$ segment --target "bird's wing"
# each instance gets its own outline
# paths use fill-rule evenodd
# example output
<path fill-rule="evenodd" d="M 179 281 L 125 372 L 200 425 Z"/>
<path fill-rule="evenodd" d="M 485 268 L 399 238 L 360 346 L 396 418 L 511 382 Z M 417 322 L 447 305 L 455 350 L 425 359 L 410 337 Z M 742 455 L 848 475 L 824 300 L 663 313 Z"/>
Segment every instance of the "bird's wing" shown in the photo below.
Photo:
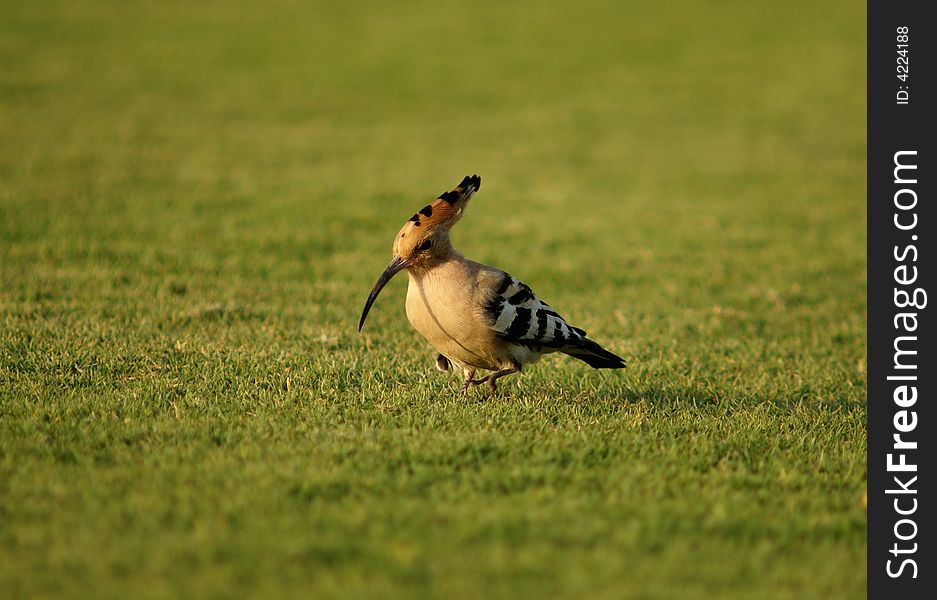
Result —
<path fill-rule="evenodd" d="M 506 273 L 500 273 L 501 279 L 493 279 L 492 294 L 483 308 L 492 329 L 498 337 L 511 342 L 524 345 L 557 348 L 577 347 L 582 345 L 587 334 L 584 330 L 572 326 L 546 303 L 539 299 L 527 285 Z"/>

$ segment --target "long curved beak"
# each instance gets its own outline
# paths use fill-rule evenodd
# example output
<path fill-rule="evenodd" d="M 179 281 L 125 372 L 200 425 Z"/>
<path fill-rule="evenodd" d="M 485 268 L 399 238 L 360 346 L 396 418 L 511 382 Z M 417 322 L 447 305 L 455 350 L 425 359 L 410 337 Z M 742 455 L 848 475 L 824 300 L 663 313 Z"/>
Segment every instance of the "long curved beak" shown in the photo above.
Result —
<path fill-rule="evenodd" d="M 408 266 L 408 262 L 402 259 L 398 256 L 395 256 L 381 275 L 372 289 L 364 307 L 359 321 L 358 330 L 360 333 L 372 305 L 381 291 L 390 280 L 399 272 Z"/>

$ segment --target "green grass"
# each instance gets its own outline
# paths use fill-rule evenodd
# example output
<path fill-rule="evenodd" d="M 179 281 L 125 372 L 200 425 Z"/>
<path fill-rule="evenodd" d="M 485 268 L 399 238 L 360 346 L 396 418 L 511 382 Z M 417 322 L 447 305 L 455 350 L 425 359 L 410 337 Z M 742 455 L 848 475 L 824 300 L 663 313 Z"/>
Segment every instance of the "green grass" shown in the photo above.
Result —
<path fill-rule="evenodd" d="M 851 2 L 685 2 L 673 8 L 647 3 L 411 3 L 388 10 L 382 3 L 82 2 L 2 2 L 0 25 L 0 591 L 3 597 L 131 598 L 326 597 L 857 598 L 865 589 L 865 12 Z M 390 256 L 392 236 L 414 210 L 474 171 L 485 181 L 453 239 L 466 256 L 510 270 L 571 320 L 630 363 L 623 372 L 596 371 L 557 355 L 502 383 L 503 396 L 456 398 L 457 382 L 434 371 L 432 350 L 405 322 L 403 277 L 384 290 L 361 336 L 354 331 L 363 300 Z"/>

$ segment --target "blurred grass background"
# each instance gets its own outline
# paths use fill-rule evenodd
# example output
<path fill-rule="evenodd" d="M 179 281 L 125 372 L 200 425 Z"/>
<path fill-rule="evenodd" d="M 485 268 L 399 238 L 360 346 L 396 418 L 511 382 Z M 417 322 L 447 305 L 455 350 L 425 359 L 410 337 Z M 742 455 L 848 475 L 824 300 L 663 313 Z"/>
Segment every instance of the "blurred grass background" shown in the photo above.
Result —
<path fill-rule="evenodd" d="M 0 588 L 4 597 L 436 597 L 841 598 L 865 596 L 865 10 L 848 2 L 507 3 L 473 2 L 34 2 L 0 0 Z M 455 382 L 433 370 L 431 348 L 406 324 L 403 280 L 391 282 L 359 336 L 354 326 L 367 292 L 389 258 L 393 233 L 415 209 L 475 171 L 484 182 L 453 238 L 466 256 L 507 269 L 630 364 L 626 372 L 598 372 L 556 355 L 503 384 L 504 396 L 457 398 Z"/>

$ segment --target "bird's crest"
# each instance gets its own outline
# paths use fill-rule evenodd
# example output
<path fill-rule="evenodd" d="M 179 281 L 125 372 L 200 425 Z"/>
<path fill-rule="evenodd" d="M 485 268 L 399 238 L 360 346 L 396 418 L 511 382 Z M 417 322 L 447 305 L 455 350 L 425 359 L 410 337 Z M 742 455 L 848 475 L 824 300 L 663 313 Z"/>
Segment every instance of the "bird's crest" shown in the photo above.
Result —
<path fill-rule="evenodd" d="M 478 174 L 464 177 L 460 184 L 453 189 L 440 194 L 438 198 L 418 211 L 408 220 L 413 227 L 451 227 L 461 216 L 468 202 L 472 196 L 480 187 L 481 181 Z"/>

